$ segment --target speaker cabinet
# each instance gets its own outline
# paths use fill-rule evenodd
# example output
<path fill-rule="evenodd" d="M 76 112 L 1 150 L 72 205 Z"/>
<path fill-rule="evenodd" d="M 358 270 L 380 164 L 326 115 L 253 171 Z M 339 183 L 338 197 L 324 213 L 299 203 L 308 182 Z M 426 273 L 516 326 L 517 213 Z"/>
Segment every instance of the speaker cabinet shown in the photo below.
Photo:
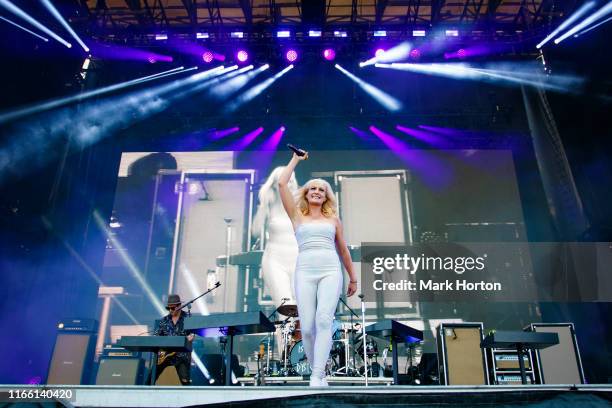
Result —
<path fill-rule="evenodd" d="M 488 369 L 485 351 L 479 346 L 483 338 L 483 323 L 443 323 L 438 326 L 437 333 L 438 359 L 439 363 L 440 383 L 444 385 L 489 385 Z"/>
<path fill-rule="evenodd" d="M 143 363 L 143 359 L 127 358 L 102 358 L 99 363 L 98 370 L 96 377 L 96 385 L 139 385 L 141 382 Z"/>
<path fill-rule="evenodd" d="M 583 368 L 573 323 L 533 323 L 524 330 L 539 332 L 556 333 L 559 338 L 559 344 L 540 350 L 538 350 L 534 353 L 536 361 L 535 363 L 538 382 L 542 384 L 581 384 L 585 382 Z"/>
<path fill-rule="evenodd" d="M 48 373 L 47 384 L 60 384 L 71 385 L 88 384 L 90 380 L 91 368 L 96 340 L 96 335 L 89 333 L 82 333 L 77 334 L 60 332 L 57 336 Z"/>

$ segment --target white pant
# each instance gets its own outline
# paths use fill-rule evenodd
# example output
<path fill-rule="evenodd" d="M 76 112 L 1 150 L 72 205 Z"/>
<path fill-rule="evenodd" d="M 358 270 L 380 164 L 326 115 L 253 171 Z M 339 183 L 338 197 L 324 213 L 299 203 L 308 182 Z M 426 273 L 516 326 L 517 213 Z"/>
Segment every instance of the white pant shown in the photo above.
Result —
<path fill-rule="evenodd" d="M 312 377 L 325 378 L 325 368 L 330 352 L 332 344 L 332 325 L 343 282 L 341 270 L 335 272 L 323 274 L 323 277 L 309 271 L 305 273 L 296 272 L 295 281 L 295 289 L 300 321 L 302 338 L 304 349 L 312 370 Z"/>

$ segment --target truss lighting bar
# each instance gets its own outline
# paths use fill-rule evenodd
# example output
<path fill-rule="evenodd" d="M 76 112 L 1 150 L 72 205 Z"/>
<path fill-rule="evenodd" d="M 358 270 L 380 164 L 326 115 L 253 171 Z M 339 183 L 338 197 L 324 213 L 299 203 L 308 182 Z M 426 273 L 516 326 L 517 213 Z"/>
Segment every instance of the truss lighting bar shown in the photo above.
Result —
<path fill-rule="evenodd" d="M 309 37 L 321 37 L 322 33 L 320 30 L 309 30 Z"/>
<path fill-rule="evenodd" d="M 168 39 L 168 35 L 166 34 L 156 34 L 155 36 L 155 40 L 159 40 L 158 41 L 162 40 L 166 40 Z"/>
<path fill-rule="evenodd" d="M 231 32 L 230 35 L 231 38 L 237 38 L 242 39 L 244 37 L 244 33 L 242 32 Z"/>
<path fill-rule="evenodd" d="M 387 35 L 387 34 L 386 30 L 376 30 L 378 31 L 374 31 L 373 35 L 375 36 L 373 37 L 386 37 Z"/>
<path fill-rule="evenodd" d="M 334 37 L 341 38 L 346 38 L 347 36 L 347 32 L 345 31 L 334 31 Z"/>
<path fill-rule="evenodd" d="M 280 30 L 282 31 L 277 31 L 277 38 L 290 38 L 291 34 L 291 32 L 286 30 Z"/>
<path fill-rule="evenodd" d="M 209 37 L 209 33 L 205 32 L 199 32 L 197 33 L 196 34 L 196 39 L 208 39 Z"/>
<path fill-rule="evenodd" d="M 458 37 L 459 35 L 459 34 L 458 30 L 454 29 L 449 29 L 451 30 L 445 30 L 445 35 L 448 37 Z"/>
<path fill-rule="evenodd" d="M 426 35 L 426 31 L 424 30 L 413 30 L 412 32 L 412 36 L 415 37 L 425 37 Z"/>

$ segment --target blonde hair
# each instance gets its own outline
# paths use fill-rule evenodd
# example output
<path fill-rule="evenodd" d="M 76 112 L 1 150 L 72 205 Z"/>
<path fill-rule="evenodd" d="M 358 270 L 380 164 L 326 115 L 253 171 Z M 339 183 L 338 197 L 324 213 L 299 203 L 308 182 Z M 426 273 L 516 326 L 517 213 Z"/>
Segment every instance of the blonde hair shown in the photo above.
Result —
<path fill-rule="evenodd" d="M 300 213 L 305 216 L 309 214 L 309 209 L 308 202 L 306 198 L 306 195 L 308 191 L 313 184 L 321 184 L 324 186 L 326 199 L 322 205 L 321 211 L 324 216 L 329 217 L 335 216 L 337 213 L 337 201 L 330 184 L 326 181 L 322 179 L 311 179 L 302 186 L 296 193 L 296 206 Z"/>

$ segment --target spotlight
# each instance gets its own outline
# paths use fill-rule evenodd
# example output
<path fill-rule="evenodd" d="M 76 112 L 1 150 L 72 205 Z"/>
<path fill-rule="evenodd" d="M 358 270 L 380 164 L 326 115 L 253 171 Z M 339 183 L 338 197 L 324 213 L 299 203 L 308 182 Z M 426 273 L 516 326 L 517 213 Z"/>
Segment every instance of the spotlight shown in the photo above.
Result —
<path fill-rule="evenodd" d="M 341 38 L 346 38 L 347 36 L 347 32 L 345 31 L 334 31 L 334 37 Z"/>
<path fill-rule="evenodd" d="M 285 126 L 281 126 L 280 129 L 283 133 L 286 129 Z"/>
<path fill-rule="evenodd" d="M 309 30 L 309 37 L 321 37 L 322 33 L 320 30 Z"/>
<path fill-rule="evenodd" d="M 0 18 L 8 23 L 13 25 L 18 28 L 24 31 L 29 33 L 34 36 L 46 42 L 50 40 L 46 38 L 22 26 L 4 17 L 0 16 Z"/>
<path fill-rule="evenodd" d="M 328 61 L 333 61 L 335 58 L 336 54 L 333 48 L 328 48 L 324 50 L 323 53 L 324 58 Z"/>
<path fill-rule="evenodd" d="M 296 61 L 298 57 L 298 55 L 297 51 L 291 49 L 286 52 L 285 56 L 288 62 L 292 63 Z"/>
<path fill-rule="evenodd" d="M 385 37 L 387 36 L 387 32 L 384 30 L 377 30 L 373 32 L 374 37 Z"/>
<path fill-rule="evenodd" d="M 72 45 L 45 26 L 43 25 L 14 4 L 7 0 L 0 0 L 0 6 L 5 8 L 12 13 L 33 25 L 62 44 L 68 48 L 72 48 Z"/>
<path fill-rule="evenodd" d="M 85 52 L 89 52 L 90 50 L 62 16 L 58 10 L 54 7 L 50 0 L 40 0 L 47 9 L 60 23 L 72 36 L 77 42 L 84 50 Z"/>
<path fill-rule="evenodd" d="M 467 53 L 465 49 L 462 48 L 457 51 L 457 57 L 460 59 L 465 59 L 467 57 Z"/>
<path fill-rule="evenodd" d="M 410 58 L 414 60 L 416 60 L 420 59 L 421 55 L 421 54 L 420 50 L 416 49 L 412 49 L 409 54 Z"/>
<path fill-rule="evenodd" d="M 149 63 L 153 64 L 157 62 L 156 58 L 152 56 L 149 56 L 147 59 Z"/>
<path fill-rule="evenodd" d="M 375 56 L 376 58 L 380 58 L 385 54 L 385 50 L 381 48 L 380 48 L 375 51 Z"/>
<path fill-rule="evenodd" d="M 242 63 L 246 62 L 249 58 L 248 52 L 244 50 L 239 50 L 236 55 L 237 60 Z"/>
<path fill-rule="evenodd" d="M 590 9 L 596 6 L 596 1 L 590 1 L 582 6 L 574 13 L 563 22 L 552 32 L 544 39 L 536 45 L 536 48 L 539 49 L 545 44 L 552 39 L 565 28 L 569 27 L 572 23 L 576 21 Z"/>
<path fill-rule="evenodd" d="M 161 33 L 163 34 L 155 34 L 155 40 L 167 40 L 169 35 Z"/>
<path fill-rule="evenodd" d="M 208 39 L 209 37 L 209 33 L 201 32 L 197 32 L 196 35 L 196 39 Z"/>
<path fill-rule="evenodd" d="M 451 30 L 445 30 L 445 35 L 448 37 L 458 37 L 459 33 L 458 30 L 454 29 L 449 29 Z"/>
<path fill-rule="evenodd" d="M 242 32 L 231 32 L 230 35 L 231 38 L 240 38 L 240 39 L 244 37 L 244 33 Z"/>
<path fill-rule="evenodd" d="M 425 37 L 426 35 L 426 31 L 424 30 L 413 30 L 412 32 L 412 36 L 415 37 Z"/>
<path fill-rule="evenodd" d="M 277 31 L 277 38 L 289 38 L 291 35 L 290 31 L 286 30 L 280 30 L 282 31 Z"/>
<path fill-rule="evenodd" d="M 596 22 L 601 18 L 606 16 L 612 12 L 612 2 L 608 2 L 606 5 L 595 12 L 573 27 L 565 33 L 553 41 L 556 44 L 558 44 L 567 38 L 573 35 L 586 28 L 590 25 Z"/>
<path fill-rule="evenodd" d="M 202 55 L 202 58 L 205 63 L 211 63 L 214 59 L 214 55 L 213 53 L 209 51 L 205 51 Z"/>

